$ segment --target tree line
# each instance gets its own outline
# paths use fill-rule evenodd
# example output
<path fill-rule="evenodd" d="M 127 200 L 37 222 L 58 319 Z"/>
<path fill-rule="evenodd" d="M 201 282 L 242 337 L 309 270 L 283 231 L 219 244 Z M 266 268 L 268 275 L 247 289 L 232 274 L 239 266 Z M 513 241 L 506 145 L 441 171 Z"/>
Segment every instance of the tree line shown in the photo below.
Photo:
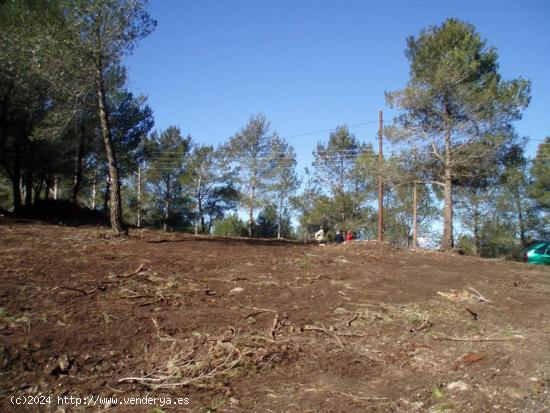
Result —
<path fill-rule="evenodd" d="M 550 236 L 550 137 L 540 143 L 534 160 L 525 156 L 526 141 L 513 129 L 530 100 L 530 82 L 522 78 L 505 80 L 500 76 L 496 49 L 488 45 L 472 25 L 452 18 L 408 38 L 405 53 L 410 65 L 410 80 L 402 90 L 386 93 L 386 103 L 400 114 L 383 132 L 394 150 L 380 162 L 371 145 L 363 143 L 344 125 L 336 128 L 313 149 L 314 160 L 301 180 L 297 173 L 296 153 L 290 143 L 275 132 L 263 114 L 252 115 L 244 127 L 219 146 L 203 145 L 174 126 L 154 131 L 153 113 L 144 96 L 137 96 L 129 90 L 123 60 L 142 38 L 153 32 L 156 22 L 147 14 L 145 2 L 136 0 L 1 1 L 0 5 L 0 207 L 6 213 L 20 214 L 54 199 L 106 214 L 116 234 L 125 234 L 127 224 L 197 232 L 205 234 L 305 238 L 318 228 L 361 230 L 369 239 L 377 236 L 376 218 L 377 178 L 381 175 L 385 184 L 384 239 L 403 246 L 416 246 L 419 238 L 438 240 L 445 250 L 458 246 L 473 254 L 514 256 L 532 240 Z M 300 225 L 293 227 L 293 217 Z"/>

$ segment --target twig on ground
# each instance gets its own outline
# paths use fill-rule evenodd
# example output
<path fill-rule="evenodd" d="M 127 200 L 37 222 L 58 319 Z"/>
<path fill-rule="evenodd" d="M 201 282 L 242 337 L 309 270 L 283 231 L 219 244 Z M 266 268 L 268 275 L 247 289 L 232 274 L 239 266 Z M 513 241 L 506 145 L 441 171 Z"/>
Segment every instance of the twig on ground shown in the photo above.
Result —
<path fill-rule="evenodd" d="M 143 262 L 135 271 L 125 274 L 118 275 L 118 277 L 123 278 L 131 277 L 132 276 L 137 274 L 143 269 L 144 265 Z"/>
<path fill-rule="evenodd" d="M 264 312 L 268 312 L 277 313 L 277 311 L 275 310 L 263 308 L 251 307 L 245 307 L 251 310 L 253 310 L 253 312 L 243 317 L 245 319 L 249 318 L 262 313 Z"/>
<path fill-rule="evenodd" d="M 466 308 L 466 311 L 472 316 L 473 320 L 477 320 L 478 318 L 478 314 L 474 312 L 468 308 Z"/>
<path fill-rule="evenodd" d="M 490 300 L 486 298 L 478 291 L 472 287 L 468 287 L 468 289 L 476 294 L 476 298 L 481 302 L 486 303 L 492 302 Z"/>
<path fill-rule="evenodd" d="M 344 348 L 344 346 L 337 334 L 334 332 L 330 330 L 312 325 L 306 325 L 303 327 L 304 331 L 316 331 L 324 333 L 336 339 L 338 343 L 341 348 Z"/>
<path fill-rule="evenodd" d="M 349 327 L 350 327 L 352 322 L 356 320 L 357 320 L 358 316 L 358 312 L 354 313 L 352 318 L 347 322 L 346 326 Z"/>
<path fill-rule="evenodd" d="M 276 313 L 274 318 L 273 323 L 270 334 L 273 339 L 275 339 L 275 335 L 276 331 L 280 328 L 280 324 L 279 315 L 280 314 Z"/>
<path fill-rule="evenodd" d="M 154 298 L 154 296 L 148 295 L 137 295 L 135 296 L 122 296 L 118 298 L 123 299 L 131 299 L 148 298 Z"/>
<path fill-rule="evenodd" d="M 482 338 L 475 338 L 477 337 L 467 338 L 454 337 L 444 336 L 432 336 L 431 338 L 435 340 L 440 340 L 463 341 L 477 342 L 496 341 L 508 341 L 525 339 L 525 337 L 520 335 L 515 335 L 510 337 L 504 337 Z"/>
<path fill-rule="evenodd" d="M 151 301 L 146 302 L 144 303 L 140 303 L 139 305 L 140 307 L 150 305 L 164 300 L 164 297 L 159 297 L 158 299 Z"/>
<path fill-rule="evenodd" d="M 387 398 L 373 397 L 369 397 L 357 396 L 350 393 L 341 392 L 337 391 L 332 392 L 336 393 L 350 398 L 357 401 L 376 401 L 387 400 Z"/>
<path fill-rule="evenodd" d="M 95 287 L 92 289 L 88 291 L 85 291 L 85 290 L 73 287 L 65 286 L 58 286 L 51 289 L 54 290 L 60 288 L 60 289 L 64 289 L 72 291 L 79 292 L 84 295 L 88 295 L 98 290 L 99 288 L 100 287 Z"/>
<path fill-rule="evenodd" d="M 151 319 L 154 325 L 156 330 L 156 334 L 157 338 L 161 341 L 176 342 L 185 342 L 185 340 L 179 339 L 166 335 L 162 336 L 160 328 L 157 320 L 153 317 L 151 317 Z"/>
<path fill-rule="evenodd" d="M 507 297 L 508 300 L 515 302 L 521 305 L 524 305 L 524 303 L 515 299 L 511 298 L 512 297 Z"/>
<path fill-rule="evenodd" d="M 413 332 L 418 332 L 423 330 L 434 325 L 433 324 L 429 319 L 430 318 L 426 318 L 421 325 L 417 328 L 411 328 L 410 331 Z"/>

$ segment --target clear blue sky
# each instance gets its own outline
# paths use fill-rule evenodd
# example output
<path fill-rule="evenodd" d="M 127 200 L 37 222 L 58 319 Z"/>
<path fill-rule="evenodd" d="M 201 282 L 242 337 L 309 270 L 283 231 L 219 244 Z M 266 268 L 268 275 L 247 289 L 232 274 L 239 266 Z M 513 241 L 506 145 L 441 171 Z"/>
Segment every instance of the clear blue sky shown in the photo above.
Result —
<path fill-rule="evenodd" d="M 426 26 L 440 24 L 448 17 L 456 17 L 474 24 L 483 37 L 498 49 L 501 72 L 505 79 L 523 77 L 532 81 L 532 100 L 521 121 L 516 124 L 519 135 L 541 140 L 550 133 L 550 0 L 502 1 L 369 1 L 285 0 L 270 1 L 252 0 L 152 0 L 149 6 L 150 15 L 158 21 L 157 29 L 151 36 L 143 40 L 127 62 L 132 89 L 148 96 L 159 130 L 175 124 L 199 142 L 214 144 L 224 141 L 246 124 L 250 115 L 261 112 L 272 122 L 272 128 L 284 137 L 332 128 L 338 125 L 377 120 L 379 110 L 384 110 L 385 120 L 390 121 L 393 114 L 385 107 L 384 92 L 402 88 L 408 80 L 408 62 L 404 55 L 406 36 L 415 35 Z M 297 151 L 300 171 L 310 162 L 312 150 L 318 141 L 327 139 L 328 132 L 289 139 Z M 378 125 L 374 123 L 351 129 L 360 140 L 370 142 L 375 136 Z M 528 154 L 533 155 L 536 149 L 536 141 L 528 145 Z"/>

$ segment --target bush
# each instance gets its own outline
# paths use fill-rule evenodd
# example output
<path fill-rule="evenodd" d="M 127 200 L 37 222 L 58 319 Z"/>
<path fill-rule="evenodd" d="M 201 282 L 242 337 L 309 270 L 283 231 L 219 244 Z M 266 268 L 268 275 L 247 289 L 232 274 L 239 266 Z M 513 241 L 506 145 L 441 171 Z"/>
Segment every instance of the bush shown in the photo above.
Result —
<path fill-rule="evenodd" d="M 216 236 L 242 236 L 244 237 L 248 235 L 247 228 L 246 224 L 235 214 L 233 214 L 223 219 L 215 221 L 214 226 L 213 234 Z"/>

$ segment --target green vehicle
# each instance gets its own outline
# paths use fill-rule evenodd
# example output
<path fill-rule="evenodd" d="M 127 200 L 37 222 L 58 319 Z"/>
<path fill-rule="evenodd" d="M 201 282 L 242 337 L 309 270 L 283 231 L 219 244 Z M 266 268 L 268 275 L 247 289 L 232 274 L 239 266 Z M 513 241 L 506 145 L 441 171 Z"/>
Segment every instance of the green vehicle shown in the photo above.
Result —
<path fill-rule="evenodd" d="M 550 242 L 539 242 L 534 244 L 530 247 L 526 249 L 523 255 L 523 261 L 529 263 L 533 264 L 537 264 L 550 265 Z"/>

